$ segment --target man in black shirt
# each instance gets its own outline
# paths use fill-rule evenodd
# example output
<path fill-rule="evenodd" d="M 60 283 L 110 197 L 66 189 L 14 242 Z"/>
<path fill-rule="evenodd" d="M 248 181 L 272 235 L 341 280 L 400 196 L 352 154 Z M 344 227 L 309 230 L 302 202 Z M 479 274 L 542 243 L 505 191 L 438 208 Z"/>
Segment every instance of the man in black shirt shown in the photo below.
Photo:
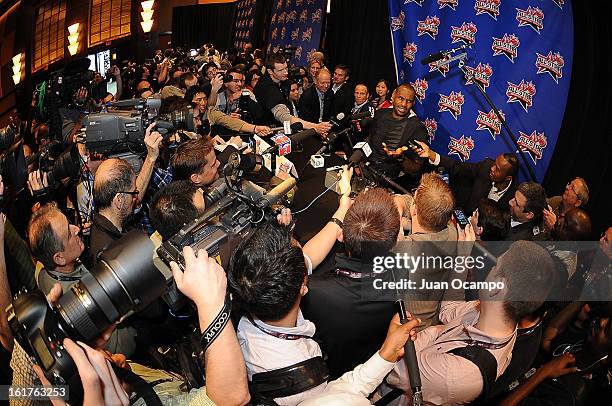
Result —
<path fill-rule="evenodd" d="M 415 89 L 409 84 L 402 84 L 396 90 L 392 101 L 394 109 L 384 109 L 377 112 L 370 128 L 369 144 L 373 152 L 369 158 L 376 168 L 392 178 L 396 178 L 402 170 L 405 174 L 417 179 L 420 174 L 424 159 L 418 157 L 411 149 L 407 148 L 409 140 L 427 142 L 427 131 L 424 125 L 412 109 L 415 102 Z"/>
<path fill-rule="evenodd" d="M 292 124 L 299 122 L 303 124 L 304 129 L 315 129 L 318 134 L 325 136 L 332 126 L 327 122 L 315 123 L 303 120 L 291 114 L 287 106 L 289 103 L 286 96 L 281 89 L 281 83 L 288 79 L 288 68 L 284 57 L 280 54 L 271 54 L 266 63 L 267 70 L 267 74 L 260 78 L 254 89 L 255 96 L 264 109 L 265 113 L 264 120 L 266 124 L 282 123 L 287 120 Z"/>

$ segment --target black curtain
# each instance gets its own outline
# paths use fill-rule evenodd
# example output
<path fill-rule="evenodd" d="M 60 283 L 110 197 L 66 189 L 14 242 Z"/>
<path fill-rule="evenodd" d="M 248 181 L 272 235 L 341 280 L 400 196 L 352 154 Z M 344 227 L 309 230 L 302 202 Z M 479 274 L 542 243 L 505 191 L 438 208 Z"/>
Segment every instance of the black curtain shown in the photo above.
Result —
<path fill-rule="evenodd" d="M 574 52 L 571 82 L 565 114 L 556 147 L 543 184 L 549 196 L 562 194 L 566 183 L 574 177 L 581 176 L 587 181 L 590 189 L 590 201 L 587 206 L 593 221 L 593 237 L 598 237 L 600 233 L 612 224 L 612 213 L 609 195 L 611 189 L 612 165 L 612 136 L 610 91 L 612 87 L 612 32 L 608 16 L 591 2 L 575 0 L 572 2 L 574 15 Z"/>
<path fill-rule="evenodd" d="M 226 50 L 232 46 L 232 41 L 234 29 L 235 3 L 224 3 L 222 4 L 213 4 L 177 7 L 173 8 L 172 25 L 172 46 L 175 47 L 179 46 L 185 49 L 198 48 L 208 42 L 213 43 L 216 48 L 220 50 Z"/>
<path fill-rule="evenodd" d="M 351 67 L 351 83 L 362 82 L 367 84 L 372 92 L 378 78 L 386 78 L 392 85 L 396 84 L 394 61 L 390 36 L 388 7 L 387 0 L 333 0 L 331 4 L 331 12 L 327 17 L 327 22 L 324 51 L 328 59 L 328 65 L 332 68 L 337 64 L 345 64 Z"/>
<path fill-rule="evenodd" d="M 263 50 L 266 48 L 268 39 L 268 32 L 271 20 L 272 9 L 274 1 L 272 0 L 258 0 L 256 3 L 254 27 L 252 33 L 252 41 L 254 48 L 259 48 Z"/>

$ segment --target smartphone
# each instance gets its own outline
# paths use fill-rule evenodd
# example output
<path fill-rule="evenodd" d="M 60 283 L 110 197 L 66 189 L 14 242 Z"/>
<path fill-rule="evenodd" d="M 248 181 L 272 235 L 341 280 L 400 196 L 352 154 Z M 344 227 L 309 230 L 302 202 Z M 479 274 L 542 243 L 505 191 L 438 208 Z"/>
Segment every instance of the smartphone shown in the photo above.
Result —
<path fill-rule="evenodd" d="M 417 151 L 421 151 L 422 149 L 422 148 L 415 140 L 409 139 L 408 142 L 409 146 Z"/>
<path fill-rule="evenodd" d="M 469 222 L 468 218 L 465 215 L 462 210 L 457 209 L 453 211 L 458 224 L 461 229 L 465 228 Z"/>

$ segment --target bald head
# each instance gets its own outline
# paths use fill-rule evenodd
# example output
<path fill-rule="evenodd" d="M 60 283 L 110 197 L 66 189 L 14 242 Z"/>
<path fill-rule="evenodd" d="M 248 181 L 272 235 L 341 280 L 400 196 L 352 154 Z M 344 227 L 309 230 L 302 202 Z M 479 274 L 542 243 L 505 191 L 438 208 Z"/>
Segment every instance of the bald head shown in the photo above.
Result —
<path fill-rule="evenodd" d="M 580 208 L 573 208 L 567 212 L 558 226 L 558 230 L 555 228 L 556 236 L 560 239 L 571 241 L 580 241 L 587 240 L 589 237 L 591 232 L 592 226 L 590 217 L 586 211 Z"/>
<path fill-rule="evenodd" d="M 322 93 L 324 93 L 328 91 L 331 84 L 331 75 L 330 71 L 326 68 L 322 68 L 316 73 L 315 78 L 315 85 L 318 90 Z"/>
<path fill-rule="evenodd" d="M 115 195 L 121 192 L 132 191 L 135 181 L 135 174 L 133 169 L 125 160 L 118 158 L 111 158 L 102 162 L 96 172 L 94 180 L 94 190 L 93 192 L 94 202 L 98 210 L 101 210 L 110 207 Z"/>

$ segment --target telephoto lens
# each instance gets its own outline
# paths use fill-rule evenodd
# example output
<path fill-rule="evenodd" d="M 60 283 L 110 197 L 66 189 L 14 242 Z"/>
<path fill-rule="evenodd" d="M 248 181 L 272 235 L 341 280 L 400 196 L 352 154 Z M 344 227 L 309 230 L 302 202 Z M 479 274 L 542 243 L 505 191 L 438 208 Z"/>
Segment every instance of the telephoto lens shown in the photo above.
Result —
<path fill-rule="evenodd" d="M 75 330 L 87 343 L 95 339 L 113 323 L 125 316 L 142 309 L 164 293 L 166 285 L 164 277 L 159 273 L 153 264 L 153 244 L 145 235 L 133 230 L 103 252 L 97 265 L 60 298 L 57 308 L 65 322 Z"/>
<path fill-rule="evenodd" d="M 158 116 L 155 120 L 156 120 L 157 126 L 158 129 L 181 130 L 194 131 L 193 109 L 189 108 L 184 108 L 186 109 L 176 110 L 167 114 Z"/>

